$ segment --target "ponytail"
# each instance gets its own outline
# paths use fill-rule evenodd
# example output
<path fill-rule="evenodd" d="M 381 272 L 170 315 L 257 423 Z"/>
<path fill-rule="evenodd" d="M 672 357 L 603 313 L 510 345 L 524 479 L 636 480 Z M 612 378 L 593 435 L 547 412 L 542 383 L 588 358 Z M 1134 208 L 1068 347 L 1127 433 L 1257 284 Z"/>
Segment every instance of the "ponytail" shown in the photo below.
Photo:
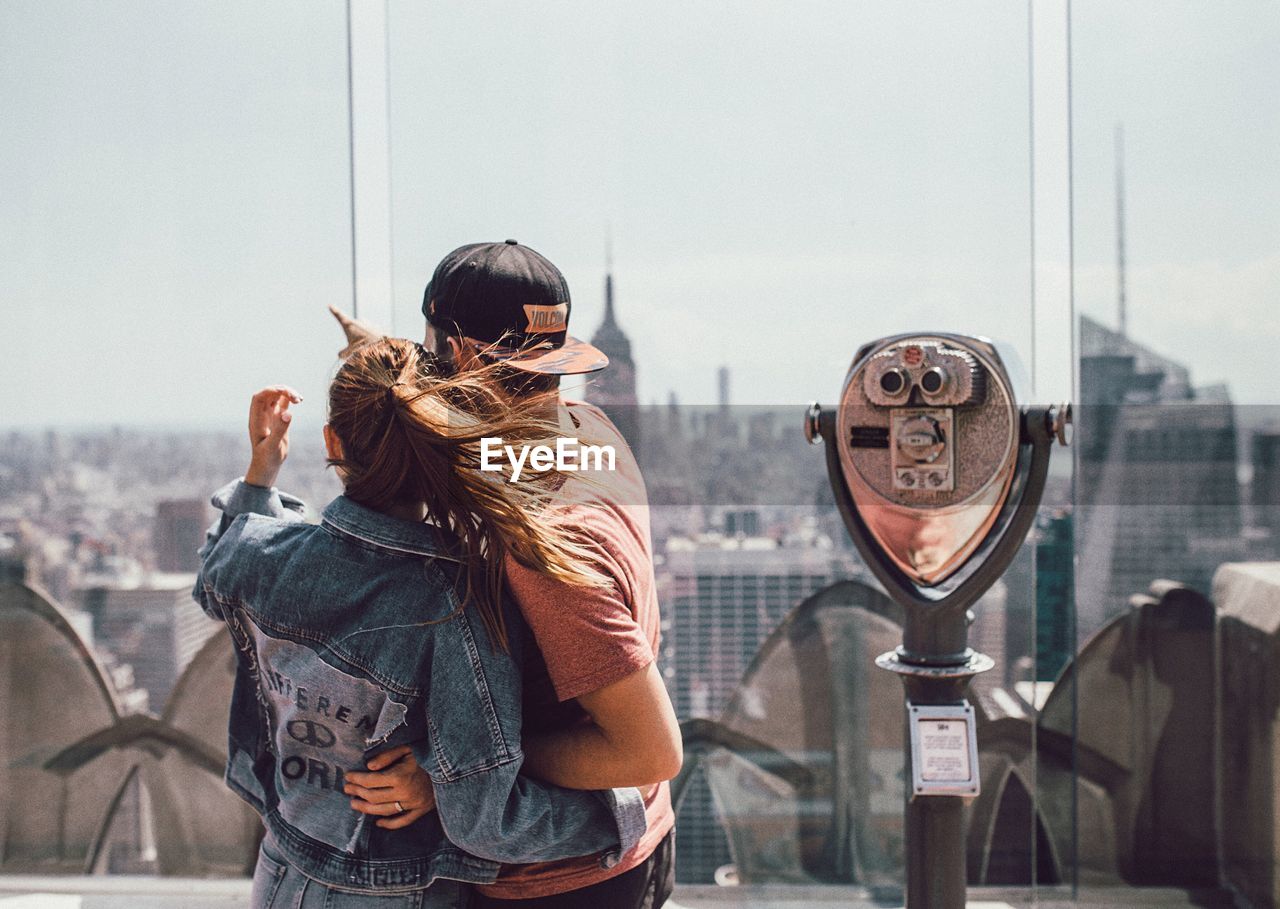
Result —
<path fill-rule="evenodd" d="M 607 587 L 610 580 L 593 565 L 589 544 L 571 528 L 550 519 L 549 513 L 564 476 L 555 470 L 526 472 L 514 483 L 499 473 L 481 472 L 481 439 L 498 436 L 515 445 L 552 444 L 560 429 L 556 423 L 527 415 L 537 408 L 538 400 L 514 401 L 498 389 L 496 364 L 460 375 L 444 377 L 439 359 L 413 341 L 385 338 L 356 350 L 339 369 L 329 392 L 329 422 L 342 444 L 342 457 L 328 462 L 339 470 L 348 498 L 379 512 L 406 503 L 425 503 L 429 518 L 452 532 L 465 567 L 462 605 L 474 603 L 493 640 L 504 649 L 509 645 L 501 611 L 506 557 L 572 586 Z"/>

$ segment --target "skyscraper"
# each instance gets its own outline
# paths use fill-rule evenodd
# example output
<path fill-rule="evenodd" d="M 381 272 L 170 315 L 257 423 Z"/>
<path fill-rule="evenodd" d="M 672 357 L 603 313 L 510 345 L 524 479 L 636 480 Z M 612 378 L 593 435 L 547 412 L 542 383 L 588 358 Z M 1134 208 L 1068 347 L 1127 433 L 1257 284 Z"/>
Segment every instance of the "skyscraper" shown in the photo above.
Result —
<path fill-rule="evenodd" d="M 1035 593 L 1036 611 L 1035 646 L 1035 680 L 1053 682 L 1071 657 L 1075 647 L 1073 617 L 1074 548 L 1072 511 L 1064 508 L 1038 521 L 1033 537 L 1036 555 Z"/>
<path fill-rule="evenodd" d="M 182 671 L 210 635 L 221 627 L 205 615 L 190 596 L 195 574 L 158 574 L 145 578 L 142 584 L 125 586 L 105 578 L 78 591 L 76 604 L 91 616 L 94 645 L 118 662 L 132 667 L 134 684 L 147 693 L 147 706 L 152 713 L 160 713 Z"/>
<path fill-rule="evenodd" d="M 1251 503 L 1253 510 L 1253 519 L 1258 525 L 1269 529 L 1273 535 L 1280 535 L 1280 430 L 1256 431 L 1252 439 L 1252 453 L 1253 477 L 1251 487 Z"/>
<path fill-rule="evenodd" d="M 1162 578 L 1184 582 L 1208 594 L 1213 571 L 1223 562 L 1242 557 L 1242 514 L 1237 472 L 1237 435 L 1234 409 L 1225 387 L 1194 388 L 1187 368 L 1083 316 L 1081 320 L 1081 403 L 1077 419 L 1080 450 L 1077 516 L 1081 552 L 1077 599 L 1081 632 L 1086 635 L 1126 607 L 1129 596 L 1146 592 L 1152 580 Z"/>
<path fill-rule="evenodd" d="M 592 376 L 586 390 L 586 400 L 602 408 L 627 440 L 636 456 L 640 458 L 640 423 L 637 403 L 635 366 L 632 357 L 630 341 L 618 325 L 615 314 L 611 263 L 605 276 L 605 317 L 590 342 L 609 357 L 609 364 L 606 369 Z"/>
<path fill-rule="evenodd" d="M 200 568 L 197 550 L 203 541 L 205 532 L 210 522 L 210 509 L 204 499 L 163 500 L 157 504 L 154 528 L 154 545 L 157 571 L 166 572 L 195 572 Z"/>

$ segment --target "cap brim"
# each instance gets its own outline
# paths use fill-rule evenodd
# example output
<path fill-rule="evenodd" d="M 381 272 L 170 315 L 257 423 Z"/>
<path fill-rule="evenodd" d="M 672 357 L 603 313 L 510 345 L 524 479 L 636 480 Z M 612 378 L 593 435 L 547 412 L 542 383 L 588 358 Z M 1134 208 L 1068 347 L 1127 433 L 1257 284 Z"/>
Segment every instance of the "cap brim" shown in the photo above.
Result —
<path fill-rule="evenodd" d="M 577 338 L 567 337 L 564 344 L 555 348 L 536 348 L 528 350 L 506 351 L 489 346 L 479 347 L 480 352 L 490 359 L 500 361 L 511 367 L 525 372 L 555 375 L 571 375 L 589 373 L 604 369 L 609 363 L 608 357 L 597 348 Z"/>

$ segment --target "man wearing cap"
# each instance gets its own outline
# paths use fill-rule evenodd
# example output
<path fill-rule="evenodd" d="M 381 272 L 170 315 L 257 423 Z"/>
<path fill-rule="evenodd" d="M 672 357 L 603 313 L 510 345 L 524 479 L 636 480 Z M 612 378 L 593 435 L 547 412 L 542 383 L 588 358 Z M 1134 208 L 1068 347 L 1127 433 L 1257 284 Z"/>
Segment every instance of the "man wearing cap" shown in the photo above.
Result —
<path fill-rule="evenodd" d="M 646 489 L 634 458 L 621 434 L 597 407 L 547 394 L 558 388 L 560 376 L 597 372 L 609 362 L 599 350 L 567 333 L 572 300 L 564 277 L 552 263 L 533 249 L 512 241 L 463 245 L 442 259 L 424 293 L 425 346 L 464 370 L 495 359 L 509 367 L 501 382 L 511 396 L 547 410 L 546 416 L 559 422 L 564 435 L 612 445 L 617 453 L 614 471 L 567 490 L 555 513 L 587 534 L 601 571 L 615 580 L 611 590 L 589 590 L 560 584 L 511 560 L 505 565 L 508 585 L 532 631 L 538 647 L 525 664 L 525 771 L 554 784 L 583 789 L 646 785 L 647 832 L 639 844 L 611 869 L 592 856 L 541 864 L 505 866 L 496 884 L 480 887 L 472 907 L 567 909 L 573 907 L 658 909 L 674 886 L 674 816 L 667 781 L 678 772 L 682 757 L 678 723 L 656 664 L 660 623 L 653 568 Z M 348 773 L 357 805 L 421 804 L 429 781 L 412 761 L 399 761 L 383 773 Z M 346 353 L 379 333 L 331 307 L 347 335 Z M 370 769 L 380 769 L 401 757 L 395 749 L 375 759 Z"/>

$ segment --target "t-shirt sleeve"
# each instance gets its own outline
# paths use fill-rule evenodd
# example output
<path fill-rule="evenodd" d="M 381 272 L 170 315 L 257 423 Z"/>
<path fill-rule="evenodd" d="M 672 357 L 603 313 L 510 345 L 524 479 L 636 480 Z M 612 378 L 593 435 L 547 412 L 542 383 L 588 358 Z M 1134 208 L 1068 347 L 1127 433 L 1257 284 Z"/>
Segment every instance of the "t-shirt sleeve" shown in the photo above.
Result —
<path fill-rule="evenodd" d="M 508 586 L 528 623 L 544 660 L 558 700 L 566 701 L 607 686 L 649 665 L 655 657 L 649 639 L 637 621 L 630 599 L 631 586 L 619 561 L 613 557 L 604 543 L 598 547 L 595 567 L 614 579 L 614 583 L 605 589 L 583 588 L 564 584 L 508 559 L 506 567 Z M 597 528 L 592 528 L 592 537 L 598 537 Z"/>

